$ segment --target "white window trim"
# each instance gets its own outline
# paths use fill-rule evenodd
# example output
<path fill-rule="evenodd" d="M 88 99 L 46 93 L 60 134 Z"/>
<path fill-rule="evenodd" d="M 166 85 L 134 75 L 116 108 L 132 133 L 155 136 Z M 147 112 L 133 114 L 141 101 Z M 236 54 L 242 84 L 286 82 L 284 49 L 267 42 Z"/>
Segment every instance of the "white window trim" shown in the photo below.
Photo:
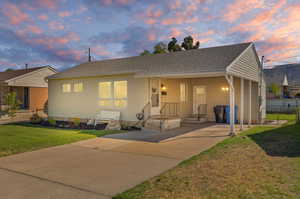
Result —
<path fill-rule="evenodd" d="M 128 80 L 123 80 L 119 79 L 121 80 L 107 80 L 99 81 L 98 84 L 98 106 L 102 107 L 103 108 L 108 108 L 120 110 L 125 109 L 128 107 Z M 127 83 L 127 88 L 126 86 L 127 92 L 127 98 L 115 98 L 114 87 L 114 82 L 118 82 L 116 81 L 126 81 Z M 104 83 L 102 82 L 110 82 L 111 84 L 111 89 L 110 87 L 111 93 L 111 98 L 101 98 L 99 94 L 100 89 L 99 88 L 100 83 Z M 125 107 L 119 107 L 115 106 L 115 100 L 126 100 L 127 102 Z M 112 106 L 103 106 L 99 104 L 99 100 L 100 101 L 102 100 L 111 100 L 112 102 Z"/>

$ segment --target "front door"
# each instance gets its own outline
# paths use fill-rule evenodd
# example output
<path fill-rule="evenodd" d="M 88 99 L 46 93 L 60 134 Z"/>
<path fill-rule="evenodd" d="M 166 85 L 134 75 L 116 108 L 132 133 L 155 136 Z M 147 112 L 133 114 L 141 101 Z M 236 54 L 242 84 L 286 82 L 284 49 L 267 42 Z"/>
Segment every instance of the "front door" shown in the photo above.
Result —
<path fill-rule="evenodd" d="M 197 85 L 193 87 L 193 112 L 194 114 L 198 114 L 199 106 L 200 105 L 205 105 L 206 103 L 206 87 L 204 86 Z"/>
<path fill-rule="evenodd" d="M 160 99 L 161 95 L 160 91 L 161 83 L 160 79 L 151 79 L 150 84 L 151 84 L 150 89 L 150 94 L 151 100 L 150 98 L 151 106 L 151 115 L 159 115 L 160 113 L 161 103 Z"/>

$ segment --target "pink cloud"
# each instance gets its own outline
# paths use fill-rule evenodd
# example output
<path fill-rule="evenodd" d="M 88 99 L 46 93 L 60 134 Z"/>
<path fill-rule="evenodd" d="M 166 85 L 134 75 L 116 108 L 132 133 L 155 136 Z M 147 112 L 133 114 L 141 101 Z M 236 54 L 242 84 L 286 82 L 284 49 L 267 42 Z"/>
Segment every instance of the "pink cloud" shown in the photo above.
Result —
<path fill-rule="evenodd" d="M 36 34 L 42 34 L 43 32 L 43 30 L 37 26 L 33 25 L 28 25 L 26 29 L 30 32 Z"/>
<path fill-rule="evenodd" d="M 58 4 L 59 1 L 57 0 L 38 0 L 37 3 L 38 5 L 44 8 L 48 8 L 52 9 L 57 8 Z"/>
<path fill-rule="evenodd" d="M 157 39 L 156 34 L 154 31 L 150 31 L 147 35 L 148 40 L 151 41 L 155 41 Z"/>
<path fill-rule="evenodd" d="M 173 37 L 178 37 L 182 35 L 183 33 L 183 32 L 176 28 L 173 28 L 171 29 L 170 38 Z"/>
<path fill-rule="evenodd" d="M 60 50 L 54 51 L 55 54 L 61 57 L 71 57 L 75 59 L 77 62 L 78 60 L 78 62 L 83 60 L 84 56 L 84 52 L 81 50 L 77 50 L 69 49 L 67 50 Z"/>
<path fill-rule="evenodd" d="M 228 5 L 229 6 L 225 9 L 224 20 L 229 22 L 233 22 L 240 18 L 243 15 L 249 12 L 254 9 L 261 8 L 265 7 L 264 0 L 235 0 L 232 4 Z"/>
<path fill-rule="evenodd" d="M 175 0 L 171 2 L 170 1 L 169 8 L 171 10 L 175 10 L 180 8 L 182 4 L 181 5 L 181 0 Z"/>
<path fill-rule="evenodd" d="M 52 21 L 48 23 L 48 27 L 53 30 L 61 30 L 65 29 L 65 26 L 60 22 L 54 21 Z"/>
<path fill-rule="evenodd" d="M 59 12 L 58 15 L 63 18 L 64 17 L 68 17 L 72 15 L 73 14 L 69 11 L 61 11 L 63 12 Z"/>
<path fill-rule="evenodd" d="M 4 15 L 8 18 L 10 24 L 14 25 L 18 25 L 24 22 L 29 20 L 29 16 L 25 13 L 19 8 L 14 4 L 10 3 L 6 3 L 1 10 Z"/>
<path fill-rule="evenodd" d="M 39 14 L 38 18 L 43 21 L 44 21 L 48 20 L 48 16 L 44 14 L 40 15 Z"/>
<path fill-rule="evenodd" d="M 100 0 L 100 2 L 104 5 L 113 5 L 111 4 L 126 5 L 131 3 L 135 0 Z"/>

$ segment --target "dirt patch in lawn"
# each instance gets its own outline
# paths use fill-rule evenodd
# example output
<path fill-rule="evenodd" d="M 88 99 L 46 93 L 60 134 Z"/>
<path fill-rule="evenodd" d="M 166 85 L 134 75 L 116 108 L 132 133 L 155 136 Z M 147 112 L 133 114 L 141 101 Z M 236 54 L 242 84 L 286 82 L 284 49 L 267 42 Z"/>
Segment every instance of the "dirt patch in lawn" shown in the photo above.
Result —
<path fill-rule="evenodd" d="M 267 136 L 262 140 L 257 137 L 261 142 L 257 143 L 252 137 L 243 135 L 230 139 L 208 151 L 193 158 L 181 164 L 175 168 L 136 187 L 115 197 L 115 198 L 130 199 L 138 198 L 149 199 L 214 199 L 273 199 L 296 198 L 300 197 L 299 182 L 299 157 L 292 157 L 281 155 L 269 155 L 271 148 L 276 152 L 281 149 L 286 151 L 286 147 L 281 146 L 283 144 L 282 138 L 290 145 L 299 145 L 298 140 L 294 139 L 288 134 L 277 135 L 282 131 L 277 131 L 271 136 Z M 262 143 L 270 149 L 267 152 L 262 146 Z M 267 132 L 273 134 L 273 130 Z M 258 127 L 258 131 L 263 130 Z"/>

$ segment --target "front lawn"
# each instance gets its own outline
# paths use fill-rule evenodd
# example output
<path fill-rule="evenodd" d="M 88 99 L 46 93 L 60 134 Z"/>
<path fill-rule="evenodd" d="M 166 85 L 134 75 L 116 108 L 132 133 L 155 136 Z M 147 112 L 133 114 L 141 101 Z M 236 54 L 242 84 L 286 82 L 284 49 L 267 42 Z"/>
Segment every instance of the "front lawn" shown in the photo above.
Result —
<path fill-rule="evenodd" d="M 267 114 L 267 119 L 270 120 L 280 120 L 295 121 L 296 119 L 296 115 L 294 114 Z"/>
<path fill-rule="evenodd" d="M 51 128 L 38 127 L 22 125 L 16 125 L 0 125 L 0 157 L 23 152 L 27 151 L 31 151 L 43 148 L 60 145 L 66 144 L 78 141 L 92 138 L 99 137 L 109 134 L 118 133 L 122 132 L 120 131 L 92 130 L 67 130 Z"/>
<path fill-rule="evenodd" d="M 158 198 L 165 199 L 267 199 L 285 199 L 300 198 L 300 126 L 291 121 L 287 124 L 278 128 L 262 126 L 251 129 L 235 137 L 227 139 L 209 150 L 199 154 L 188 160 L 183 162 L 176 167 L 133 188 L 114 197 L 114 199 L 154 199 Z M 281 115 L 286 118 L 291 118 L 291 116 Z M 269 118 L 274 116 L 268 115 Z"/>

